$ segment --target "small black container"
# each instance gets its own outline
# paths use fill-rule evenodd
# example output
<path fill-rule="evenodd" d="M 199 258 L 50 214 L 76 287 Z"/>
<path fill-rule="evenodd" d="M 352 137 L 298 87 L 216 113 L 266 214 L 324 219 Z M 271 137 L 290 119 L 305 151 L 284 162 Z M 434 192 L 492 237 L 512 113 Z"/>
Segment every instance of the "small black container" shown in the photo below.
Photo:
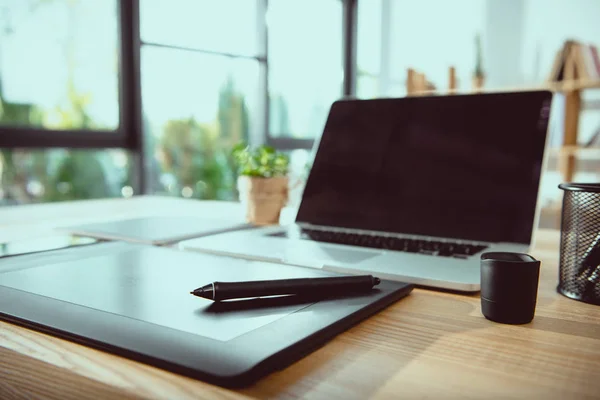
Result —
<path fill-rule="evenodd" d="M 568 183 L 559 185 L 564 192 L 562 207 L 559 275 L 558 292 L 570 298 L 591 304 L 600 305 L 600 183 Z"/>
<path fill-rule="evenodd" d="M 497 322 L 509 324 L 527 324 L 534 318 L 537 296 L 540 262 L 528 254 L 505 252 L 489 252 L 481 254 L 481 301 L 482 313 L 487 319 Z"/>

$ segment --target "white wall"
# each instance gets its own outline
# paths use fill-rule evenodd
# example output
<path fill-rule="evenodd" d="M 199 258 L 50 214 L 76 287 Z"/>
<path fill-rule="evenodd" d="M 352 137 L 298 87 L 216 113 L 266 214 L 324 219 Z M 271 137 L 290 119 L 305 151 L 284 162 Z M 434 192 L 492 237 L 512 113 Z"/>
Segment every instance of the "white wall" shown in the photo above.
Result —
<path fill-rule="evenodd" d="M 537 84 L 547 79 L 556 53 L 567 39 L 574 39 L 600 46 L 600 0 L 486 0 L 485 37 L 485 59 L 490 81 L 493 85 Z"/>
<path fill-rule="evenodd" d="M 393 80 L 404 79 L 406 67 L 410 66 L 425 72 L 442 88 L 447 82 L 447 66 L 456 65 L 465 89 L 470 85 L 470 76 L 475 64 L 474 35 L 480 31 L 483 36 L 484 65 L 490 86 L 540 83 L 547 77 L 555 54 L 565 40 L 571 38 L 600 45 L 600 0 L 382 0 L 361 0 L 359 4 L 358 59 L 361 68 L 375 74 L 380 71 L 381 21 L 382 4 L 388 3 L 391 16 L 389 67 Z"/>
<path fill-rule="evenodd" d="M 484 41 L 484 69 L 486 73 L 486 85 L 490 87 L 508 87 L 522 84 L 521 61 L 523 54 L 522 46 L 523 38 L 526 33 L 526 25 L 524 12 L 526 1 L 520 0 L 485 0 Z"/>
<path fill-rule="evenodd" d="M 520 77 L 523 82 L 527 84 L 539 82 L 547 78 L 557 50 L 561 47 L 566 39 L 573 39 L 588 43 L 592 43 L 600 48 L 600 0 L 526 0 L 524 11 L 524 29 L 522 49 L 521 69 L 514 69 L 515 78 Z M 580 112 L 579 143 L 586 143 L 600 126 L 600 109 Z M 600 99 L 600 90 L 588 90 L 583 93 L 583 98 L 587 101 Z"/>
<path fill-rule="evenodd" d="M 556 52 L 567 38 L 571 38 L 585 42 L 591 42 L 600 47 L 600 0 L 526 0 L 524 10 L 524 32 L 522 44 L 523 54 L 520 71 L 525 82 L 536 82 L 542 79 L 546 79 L 550 70 Z M 536 60 L 536 52 L 539 56 L 539 66 Z"/>
<path fill-rule="evenodd" d="M 475 35 L 485 29 L 485 2 L 481 0 L 391 0 L 391 53 L 390 57 L 392 81 L 404 81 L 407 68 L 412 67 L 424 73 L 440 89 L 446 89 L 448 85 L 448 67 L 455 66 L 461 87 L 470 88 L 472 74 L 475 67 Z"/>

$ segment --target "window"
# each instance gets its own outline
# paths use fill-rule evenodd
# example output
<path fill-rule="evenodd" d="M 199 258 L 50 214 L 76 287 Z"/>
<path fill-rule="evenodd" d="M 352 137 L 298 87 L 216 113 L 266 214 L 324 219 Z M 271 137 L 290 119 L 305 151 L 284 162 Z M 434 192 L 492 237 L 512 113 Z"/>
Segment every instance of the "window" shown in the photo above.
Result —
<path fill-rule="evenodd" d="M 141 24 L 140 29 L 142 40 L 147 44 L 151 43 L 175 46 L 212 52 L 252 57 L 264 54 L 259 45 L 259 37 L 260 1 L 254 0 L 141 0 L 140 7 L 140 14 Z"/>
<path fill-rule="evenodd" d="M 152 192 L 204 199 L 235 199 L 235 176 L 229 152 L 239 140 L 262 144 L 265 140 L 280 148 L 279 138 L 293 139 L 287 143 L 287 149 L 301 147 L 294 139 L 311 141 L 322 131 L 331 103 L 342 96 L 342 0 L 285 1 L 281 0 L 240 0 L 216 1 L 180 0 L 167 2 L 160 0 L 140 0 L 140 8 L 142 104 L 145 134 L 151 150 L 152 173 L 149 179 Z"/>
<path fill-rule="evenodd" d="M 476 60 L 476 52 L 475 39 L 477 34 L 483 34 L 486 1 L 476 0 L 421 0 L 417 2 L 409 0 L 371 0 L 360 1 L 358 6 L 357 73 L 357 93 L 359 97 L 402 96 L 406 94 L 405 82 L 408 68 L 413 68 L 424 74 L 440 90 L 445 91 L 448 87 L 448 68 L 452 66 L 456 67 L 459 88 L 466 90 L 470 89 L 472 75 Z"/>
<path fill-rule="evenodd" d="M 289 151 L 285 151 L 283 152 L 289 156 L 289 189 L 288 206 L 297 207 L 300 205 L 302 195 L 312 164 L 311 155 L 309 151 L 304 149 L 297 149 Z"/>
<path fill-rule="evenodd" d="M 32 126 L 63 130 L 82 129 L 116 130 L 119 126 L 118 43 L 117 5 L 116 0 L 87 0 L 83 1 L 47 0 L 0 0 L 1 17 L 0 22 L 0 125 L 28 127 Z"/>
<path fill-rule="evenodd" d="M 121 196 L 144 192 L 204 199 L 236 199 L 235 175 L 230 153 L 233 145 L 243 140 L 254 144 L 268 144 L 302 156 L 322 131 L 331 103 L 342 96 L 344 73 L 344 32 L 353 29 L 344 18 L 345 10 L 356 5 L 354 0 L 0 0 L 0 201 L 6 203 Z M 98 180 L 84 190 L 76 183 L 75 168 L 84 176 L 95 176 Z"/>
<path fill-rule="evenodd" d="M 0 205 L 10 205 L 43 202 L 116 197 L 129 197 L 134 194 L 131 170 L 131 159 L 128 153 L 122 149 L 94 151 L 59 149 L 43 150 L 15 149 L 0 149 Z"/>
<path fill-rule="evenodd" d="M 312 139 L 321 134 L 332 102 L 342 97 L 343 70 L 342 49 L 342 2 L 338 0 L 306 0 L 300 1 L 278 0 L 270 0 L 268 12 L 268 30 L 269 88 L 270 107 L 269 132 L 272 137 L 289 137 L 301 139 Z"/>
<path fill-rule="evenodd" d="M 154 150 L 153 156 L 158 164 L 159 172 L 153 187 L 158 193 L 180 195 L 187 197 L 215 199 L 233 199 L 234 177 L 229 153 L 235 144 L 248 140 L 253 121 L 261 116 L 257 109 L 258 95 L 258 63 L 254 60 L 232 58 L 220 55 L 144 46 L 142 50 L 142 87 L 146 135 L 147 140 L 152 141 Z"/>
<path fill-rule="evenodd" d="M 259 1 L 218 1 L 179 0 L 166 2 L 161 0 L 141 0 L 140 7 L 142 104 L 146 139 L 152 152 L 150 157 L 154 166 L 150 178 L 151 190 L 156 193 L 205 199 L 233 199 L 235 195 L 235 177 L 230 152 L 233 146 L 241 141 L 249 141 L 252 134 L 264 129 L 264 80 L 265 60 L 260 45 L 257 27 Z"/>
<path fill-rule="evenodd" d="M 120 64 L 121 50 L 119 38 L 119 4 L 117 0 L 0 0 L 0 204 L 10 204 L 123 196 L 133 195 L 130 154 L 124 150 L 70 150 L 60 147 L 126 147 L 127 136 L 121 116 Z M 51 150 L 32 150 L 30 147 L 56 147 Z"/>
<path fill-rule="evenodd" d="M 381 65 L 382 59 L 381 54 L 383 42 L 383 29 L 389 29 L 388 25 L 382 26 L 386 21 L 383 20 L 382 9 L 382 0 L 373 0 L 359 3 L 358 10 L 357 53 L 357 82 L 356 87 L 357 93 L 357 97 L 364 98 L 372 98 L 377 97 L 380 92 L 385 93 L 384 89 L 379 87 L 379 76 L 381 72 Z"/>

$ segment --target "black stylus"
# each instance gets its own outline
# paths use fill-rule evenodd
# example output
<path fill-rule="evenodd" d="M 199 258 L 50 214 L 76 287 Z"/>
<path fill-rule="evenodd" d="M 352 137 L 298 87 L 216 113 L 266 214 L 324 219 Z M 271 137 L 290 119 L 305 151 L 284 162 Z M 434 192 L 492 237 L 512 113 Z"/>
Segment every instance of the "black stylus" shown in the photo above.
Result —
<path fill-rule="evenodd" d="M 319 297 L 366 292 L 380 283 L 380 279 L 369 275 L 355 276 L 289 279 L 281 280 L 248 281 L 242 282 L 215 282 L 196 289 L 190 293 L 196 296 L 216 301 L 231 299 L 253 298 L 257 297 L 283 295 L 303 295 Z"/>

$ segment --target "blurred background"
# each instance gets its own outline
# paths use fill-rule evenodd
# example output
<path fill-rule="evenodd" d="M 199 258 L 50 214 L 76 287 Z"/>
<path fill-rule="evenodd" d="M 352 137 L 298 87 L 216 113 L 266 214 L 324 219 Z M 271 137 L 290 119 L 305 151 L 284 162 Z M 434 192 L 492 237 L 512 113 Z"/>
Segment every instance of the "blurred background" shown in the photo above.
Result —
<path fill-rule="evenodd" d="M 471 91 L 474 73 L 483 72 L 487 89 L 536 87 L 547 83 L 557 55 L 568 39 L 600 46 L 600 0 L 147 0 L 0 0 L 0 205 L 128 196 L 145 193 L 203 199 L 236 200 L 235 181 L 230 151 L 238 141 L 271 145 L 291 155 L 293 181 L 299 182 L 289 200 L 297 205 L 310 164 L 310 150 L 323 128 L 331 102 L 343 97 L 365 98 L 407 96 L 407 70 L 413 67 L 425 75 L 432 89 L 441 93 L 448 89 L 448 68 L 454 66 L 458 91 Z M 542 225 L 556 225 L 561 193 L 556 186 L 563 181 L 600 182 L 600 71 L 579 88 L 575 143 L 564 143 L 566 93 L 558 92 L 552 114 L 551 147 L 542 189 L 543 214 Z M 573 170 L 566 177 L 561 162 L 567 144 Z"/>

